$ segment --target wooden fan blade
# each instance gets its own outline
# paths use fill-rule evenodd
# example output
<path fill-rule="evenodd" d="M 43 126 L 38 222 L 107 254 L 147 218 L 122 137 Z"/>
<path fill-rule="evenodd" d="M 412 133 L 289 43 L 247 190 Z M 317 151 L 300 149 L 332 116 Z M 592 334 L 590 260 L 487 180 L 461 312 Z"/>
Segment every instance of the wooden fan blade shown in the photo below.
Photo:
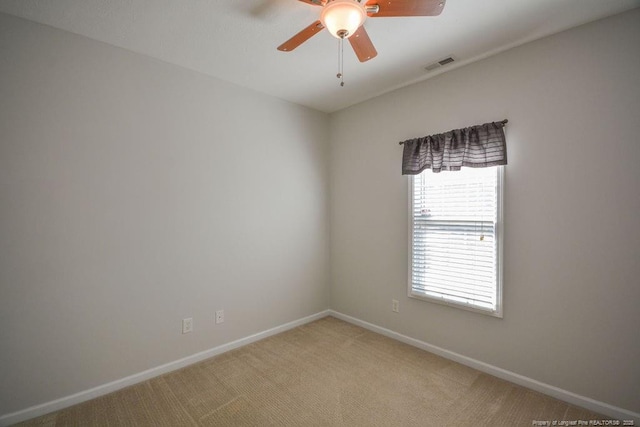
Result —
<path fill-rule="evenodd" d="M 323 2 L 319 0 L 298 0 L 300 1 L 311 5 L 322 6 L 323 6 Z"/>
<path fill-rule="evenodd" d="M 319 19 L 295 35 L 277 48 L 278 50 L 287 52 L 293 50 L 313 36 L 319 32 L 324 29 L 324 27 Z"/>
<path fill-rule="evenodd" d="M 366 6 L 378 6 L 379 8 L 378 12 L 368 15 L 372 17 L 389 17 L 412 16 L 436 16 L 440 14 L 444 8 L 446 0 L 369 0 L 366 4 Z"/>
<path fill-rule="evenodd" d="M 360 26 L 356 32 L 350 37 L 348 39 L 350 43 L 360 62 L 365 62 L 377 56 L 377 52 L 366 31 L 364 26 Z"/>

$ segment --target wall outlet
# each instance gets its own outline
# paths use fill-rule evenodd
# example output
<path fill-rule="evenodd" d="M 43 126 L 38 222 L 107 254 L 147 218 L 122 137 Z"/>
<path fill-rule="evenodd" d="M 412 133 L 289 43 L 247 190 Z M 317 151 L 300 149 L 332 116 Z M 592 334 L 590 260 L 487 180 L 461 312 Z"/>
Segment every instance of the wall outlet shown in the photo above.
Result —
<path fill-rule="evenodd" d="M 182 320 L 182 333 L 184 334 L 189 333 L 193 331 L 193 318 L 186 318 Z"/>
<path fill-rule="evenodd" d="M 215 314 L 215 323 L 218 324 L 223 323 L 224 321 L 224 310 L 217 310 Z"/>
<path fill-rule="evenodd" d="M 392 311 L 398 313 L 399 313 L 399 301 L 394 299 L 392 299 Z"/>

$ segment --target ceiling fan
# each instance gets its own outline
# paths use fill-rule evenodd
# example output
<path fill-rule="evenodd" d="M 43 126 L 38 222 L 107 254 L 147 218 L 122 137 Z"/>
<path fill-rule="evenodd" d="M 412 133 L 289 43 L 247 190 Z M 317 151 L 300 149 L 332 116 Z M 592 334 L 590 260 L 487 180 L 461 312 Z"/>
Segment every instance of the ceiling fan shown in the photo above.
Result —
<path fill-rule="evenodd" d="M 438 16 L 443 10 L 446 0 L 297 0 L 312 5 L 322 7 L 322 11 L 319 19 L 276 48 L 281 51 L 288 52 L 293 50 L 325 28 L 335 37 L 342 40 L 348 39 L 360 62 L 365 62 L 377 56 L 377 52 L 363 24 L 367 17 L 377 18 L 382 17 L 431 16 Z"/>

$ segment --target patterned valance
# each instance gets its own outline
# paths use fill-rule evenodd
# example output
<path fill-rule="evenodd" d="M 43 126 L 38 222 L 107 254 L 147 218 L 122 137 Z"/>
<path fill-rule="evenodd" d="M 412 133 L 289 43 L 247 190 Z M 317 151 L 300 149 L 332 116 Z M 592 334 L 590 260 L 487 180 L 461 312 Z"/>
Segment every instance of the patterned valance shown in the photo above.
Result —
<path fill-rule="evenodd" d="M 508 120 L 504 120 L 500 122 L 492 122 L 438 134 L 407 140 L 399 143 L 404 145 L 402 168 L 402 175 L 416 175 L 429 168 L 434 172 L 460 170 L 461 166 L 474 167 L 486 167 L 507 164 L 507 157 L 506 142 L 503 128 Z"/>

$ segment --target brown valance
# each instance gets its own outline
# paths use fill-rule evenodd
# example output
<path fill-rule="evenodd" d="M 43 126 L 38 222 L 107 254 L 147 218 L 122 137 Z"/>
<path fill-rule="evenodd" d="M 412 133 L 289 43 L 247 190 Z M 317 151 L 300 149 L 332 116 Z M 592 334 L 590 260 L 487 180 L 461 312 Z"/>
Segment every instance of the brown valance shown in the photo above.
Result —
<path fill-rule="evenodd" d="M 508 120 L 497 122 L 492 122 L 438 134 L 407 140 L 399 143 L 404 145 L 402 167 L 402 175 L 416 175 L 429 168 L 434 172 L 460 170 L 461 166 L 472 167 L 486 167 L 507 164 L 507 158 L 506 141 L 503 129 Z"/>

